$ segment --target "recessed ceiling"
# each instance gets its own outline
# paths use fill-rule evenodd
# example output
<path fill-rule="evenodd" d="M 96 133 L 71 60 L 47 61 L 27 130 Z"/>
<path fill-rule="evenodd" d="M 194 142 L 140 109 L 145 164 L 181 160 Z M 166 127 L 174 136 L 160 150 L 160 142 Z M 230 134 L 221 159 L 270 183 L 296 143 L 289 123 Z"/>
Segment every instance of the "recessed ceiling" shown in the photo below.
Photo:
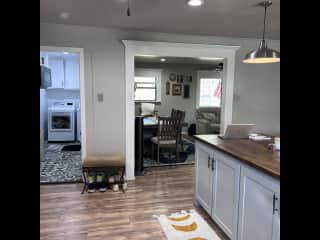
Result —
<path fill-rule="evenodd" d="M 213 60 L 196 58 L 186 57 L 176 57 L 156 56 L 151 57 L 139 56 L 135 56 L 135 63 L 150 63 L 169 64 L 185 64 L 204 65 L 213 65 L 215 66 L 224 61 L 222 60 L 224 59 L 211 59 Z M 161 59 L 164 58 L 165 60 L 165 62 L 161 62 L 160 59 Z"/>
<path fill-rule="evenodd" d="M 88 26 L 103 27 L 110 27 L 134 30 L 157 32 L 195 34 L 232 37 L 251 38 L 261 38 L 263 26 L 263 20 L 264 8 L 254 6 L 262 0 L 206 0 L 202 6 L 196 7 L 192 7 L 188 5 L 186 0 L 130 0 L 131 17 L 126 15 L 127 5 L 127 0 L 40 0 L 40 22 L 59 23 Z M 267 9 L 267 16 L 266 39 L 280 39 L 280 0 L 274 0 L 272 5 Z M 62 19 L 58 16 L 63 12 L 70 13 L 70 17 L 66 19 Z"/>

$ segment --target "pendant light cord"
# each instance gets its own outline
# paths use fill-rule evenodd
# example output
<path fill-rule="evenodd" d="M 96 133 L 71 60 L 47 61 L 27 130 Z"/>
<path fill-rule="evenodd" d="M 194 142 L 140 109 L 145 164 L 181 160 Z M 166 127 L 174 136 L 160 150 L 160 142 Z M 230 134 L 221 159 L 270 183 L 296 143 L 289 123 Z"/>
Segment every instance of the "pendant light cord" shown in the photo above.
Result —
<path fill-rule="evenodd" d="M 265 34 L 266 20 L 266 11 L 268 6 L 266 2 L 265 4 L 264 8 L 265 6 L 264 19 L 264 24 L 263 35 L 262 39 L 264 40 L 265 38 Z"/>
<path fill-rule="evenodd" d="M 127 12 L 127 16 L 130 16 L 130 0 L 127 0 L 128 4 Z"/>

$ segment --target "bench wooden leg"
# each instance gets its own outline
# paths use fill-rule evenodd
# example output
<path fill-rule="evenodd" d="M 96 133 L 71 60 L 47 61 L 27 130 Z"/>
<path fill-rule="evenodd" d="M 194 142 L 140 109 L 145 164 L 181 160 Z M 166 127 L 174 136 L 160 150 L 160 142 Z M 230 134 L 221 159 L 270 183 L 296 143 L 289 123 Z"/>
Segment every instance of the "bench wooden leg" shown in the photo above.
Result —
<path fill-rule="evenodd" d="M 125 171 L 125 167 L 123 167 L 122 172 L 121 178 L 120 181 L 121 179 L 122 189 L 123 193 L 125 193 L 125 191 L 123 187 L 124 182 L 125 184 L 124 177 Z"/>
<path fill-rule="evenodd" d="M 83 174 L 84 186 L 82 191 L 81 194 L 84 194 L 85 191 L 87 186 L 86 173 L 86 172 L 84 169 L 82 172 Z"/>

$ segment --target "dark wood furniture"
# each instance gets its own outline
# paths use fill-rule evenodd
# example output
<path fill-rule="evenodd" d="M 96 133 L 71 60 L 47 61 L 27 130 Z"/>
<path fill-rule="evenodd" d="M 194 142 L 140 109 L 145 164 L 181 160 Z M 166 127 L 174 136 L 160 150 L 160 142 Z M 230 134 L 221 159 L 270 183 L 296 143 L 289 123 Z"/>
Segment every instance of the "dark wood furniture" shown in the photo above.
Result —
<path fill-rule="evenodd" d="M 185 118 L 185 112 L 180 110 L 172 109 L 171 113 L 171 117 L 173 118 L 180 119 L 180 123 L 178 136 L 178 141 L 181 146 L 182 150 L 183 149 L 182 132 L 182 126 L 183 128 L 182 123 L 184 122 Z"/>
<path fill-rule="evenodd" d="M 145 139 L 144 135 L 147 134 L 149 135 L 152 134 L 155 136 L 157 135 L 159 125 L 157 120 L 149 117 L 152 117 L 150 116 L 136 116 L 135 121 L 135 176 L 139 176 L 144 175 L 144 171 L 143 158 L 145 153 L 149 153 L 149 151 L 151 156 L 152 155 L 150 151 L 147 150 L 152 147 L 151 146 L 150 140 L 147 142 Z M 188 126 L 187 122 L 183 122 L 181 123 L 182 127 Z M 150 145 L 150 147 L 148 143 L 149 141 Z"/>
<path fill-rule="evenodd" d="M 135 121 L 135 176 L 140 176 L 144 175 L 143 157 L 144 147 L 144 138 L 143 134 L 144 122 L 144 116 L 136 116 Z"/>
<path fill-rule="evenodd" d="M 84 185 L 83 189 L 81 193 L 82 194 L 84 193 L 88 186 L 87 177 L 89 172 L 108 172 L 110 171 L 119 173 L 120 172 L 121 172 L 120 181 L 114 183 L 118 183 L 122 184 L 126 182 L 124 181 L 125 167 L 125 158 L 119 155 L 89 155 L 82 160 L 82 169 L 83 175 Z M 125 192 L 125 191 L 122 187 L 122 191 Z"/>
<path fill-rule="evenodd" d="M 151 138 L 152 146 L 152 159 L 154 159 L 154 145 L 156 146 L 157 150 L 157 161 L 159 164 L 160 158 L 160 149 L 163 148 L 175 148 L 177 162 L 179 162 L 179 151 L 178 147 L 179 141 L 178 143 L 179 137 L 179 129 L 181 124 L 181 120 L 179 118 L 165 117 L 159 117 L 158 120 L 158 132 L 157 136 Z"/>

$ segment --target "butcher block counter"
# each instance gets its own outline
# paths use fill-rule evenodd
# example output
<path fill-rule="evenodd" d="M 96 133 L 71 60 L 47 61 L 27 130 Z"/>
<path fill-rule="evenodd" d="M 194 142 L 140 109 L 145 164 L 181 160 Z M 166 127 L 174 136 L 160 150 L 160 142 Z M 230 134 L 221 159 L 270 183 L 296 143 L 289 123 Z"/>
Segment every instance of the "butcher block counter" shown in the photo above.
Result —
<path fill-rule="evenodd" d="M 280 178 L 280 151 L 275 151 L 268 148 L 268 144 L 273 143 L 272 140 L 255 141 L 248 139 L 232 139 L 224 140 L 218 137 L 218 135 L 195 135 L 194 138 L 200 141 L 224 152 L 251 166 L 256 168 L 276 178 Z"/>
<path fill-rule="evenodd" d="M 195 135 L 195 191 L 194 202 L 196 206 L 200 206 L 204 209 L 231 240 L 280 240 L 280 152 L 267 147 L 273 140 L 254 141 L 249 139 L 232 139 L 225 140 L 218 137 L 218 135 Z"/>

